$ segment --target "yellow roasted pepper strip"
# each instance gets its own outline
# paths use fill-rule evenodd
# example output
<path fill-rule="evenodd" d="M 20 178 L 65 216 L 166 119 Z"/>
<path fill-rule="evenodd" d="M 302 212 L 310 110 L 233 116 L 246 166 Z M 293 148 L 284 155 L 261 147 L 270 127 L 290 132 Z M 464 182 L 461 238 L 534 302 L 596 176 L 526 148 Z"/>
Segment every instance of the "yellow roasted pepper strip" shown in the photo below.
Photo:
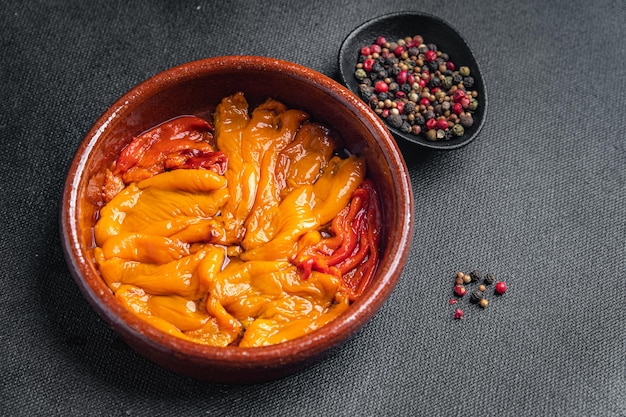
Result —
<path fill-rule="evenodd" d="M 228 156 L 228 166 L 224 176 L 227 181 L 230 198 L 222 208 L 220 218 L 225 228 L 226 240 L 220 243 L 227 245 L 233 244 L 243 237 L 243 223 L 253 205 L 258 180 L 258 176 L 253 166 L 243 160 L 242 145 L 243 132 L 250 118 L 248 111 L 248 104 L 242 93 L 237 93 L 223 99 L 217 107 L 214 115 L 215 139 L 218 148 Z"/>
<path fill-rule="evenodd" d="M 176 169 L 178 170 L 168 171 L 138 182 L 137 186 L 141 189 L 149 188 L 180 192 L 188 192 L 192 193 L 209 192 L 226 187 L 226 179 L 222 176 L 212 171 L 203 169 Z"/>
<path fill-rule="evenodd" d="M 347 309 L 349 305 L 347 298 L 337 291 L 339 286 L 339 279 L 331 275 L 320 273 L 313 273 L 309 280 L 301 281 L 294 267 L 279 273 L 272 274 L 280 284 L 283 292 L 281 297 L 276 297 L 272 300 L 264 304 L 259 316 L 248 326 L 240 343 L 242 347 L 260 346 L 279 343 L 302 336 L 325 325 Z"/>
<path fill-rule="evenodd" d="M 107 258 L 103 257 L 101 250 L 95 251 L 97 262 L 102 275 L 109 286 L 113 288 L 122 284 L 130 284 L 143 288 L 147 293 L 155 295 L 164 295 L 173 294 L 194 299 L 200 298 L 198 277 L 195 272 L 200 262 L 207 254 L 207 249 L 201 249 L 195 253 L 177 260 L 162 264 L 154 264 L 131 261 L 119 257 Z"/>
<path fill-rule="evenodd" d="M 202 310 L 198 303 L 177 296 L 151 296 L 142 289 L 131 285 L 122 285 L 115 293 L 115 297 L 128 309 L 140 318 L 154 327 L 168 334 L 187 340 L 212 346 L 226 346 L 234 340 L 232 335 L 227 333 L 220 329 L 215 319 Z"/>
<path fill-rule="evenodd" d="M 299 129 L 294 140 L 286 147 L 279 152 L 277 163 L 274 170 L 280 193 L 279 198 L 283 198 L 296 187 L 313 184 L 319 177 L 327 165 L 333 154 L 339 145 L 338 140 L 330 129 L 320 123 L 305 123 Z"/>
<path fill-rule="evenodd" d="M 135 184 L 131 184 L 120 192 L 107 204 L 100 210 L 99 219 L 94 228 L 94 234 L 97 246 L 102 246 L 109 237 L 119 234 L 122 228 L 122 225 L 126 218 L 127 212 L 133 208 L 137 202 L 142 192 Z"/>
<path fill-rule="evenodd" d="M 123 223 L 119 229 L 125 232 L 144 232 L 148 230 L 153 234 L 168 235 L 168 230 L 159 230 L 158 226 L 160 223 L 166 228 L 170 226 L 168 222 L 177 218 L 213 218 L 229 198 L 228 189 L 224 188 L 205 193 L 178 192 L 149 187 L 151 188 L 144 189 L 132 210 L 127 210 Z"/>
<path fill-rule="evenodd" d="M 176 239 L 171 239 L 167 237 L 134 233 L 125 233 L 108 238 L 102 247 L 103 255 L 108 259 L 117 257 L 130 261 L 159 264 L 177 260 L 190 254 L 189 244 Z"/>
<path fill-rule="evenodd" d="M 284 158 L 289 155 L 282 152 L 288 149 L 305 148 L 307 142 L 312 142 L 311 138 L 316 135 L 322 149 L 326 143 L 329 147 L 323 152 L 317 153 L 317 157 L 309 160 L 310 165 L 305 169 L 310 173 L 300 177 L 296 180 L 304 184 L 312 184 L 321 173 L 321 169 L 325 167 L 328 159 L 334 150 L 334 142 L 326 139 L 324 132 L 316 128 L 317 124 L 311 123 L 305 123 L 296 131 L 297 126 L 304 120 L 302 114 L 290 110 L 280 115 L 280 130 L 285 132 L 280 140 L 267 150 L 261 159 L 259 188 L 253 209 L 245 224 L 246 228 L 246 234 L 242 243 L 245 250 L 251 250 L 271 240 L 276 230 L 271 230 L 273 218 L 281 215 L 279 208 L 281 201 L 284 196 L 283 189 L 285 185 L 280 176 L 281 169 L 286 168 Z M 295 174 L 295 171 L 287 174 Z"/>
<path fill-rule="evenodd" d="M 253 208 L 245 223 L 246 233 L 242 242 L 243 247 L 248 250 L 268 241 L 269 237 L 266 232 L 265 227 L 268 216 L 275 212 L 280 202 L 279 194 L 280 190 L 275 172 L 279 157 L 280 151 L 294 141 L 300 126 L 309 116 L 300 110 L 285 110 L 285 106 L 273 100 L 268 100 L 253 112 L 253 120 L 258 111 L 263 113 L 268 120 L 256 124 L 250 123 L 251 129 L 249 134 L 245 134 L 244 151 L 247 147 L 254 151 L 243 153 L 252 155 L 256 153 L 258 157 L 255 164 L 259 173 L 259 182 Z"/>
<path fill-rule="evenodd" d="M 300 186 L 287 195 L 278 208 L 279 216 L 268 218 L 267 231 L 271 239 L 268 243 L 246 252 L 241 255 L 242 260 L 271 260 L 275 259 L 284 260 L 288 259 L 296 252 L 298 240 L 304 235 L 331 221 L 348 203 L 353 192 L 363 180 L 365 175 L 365 164 L 363 160 L 353 156 L 343 159 L 336 157 L 332 158 L 321 177 L 312 185 Z"/>

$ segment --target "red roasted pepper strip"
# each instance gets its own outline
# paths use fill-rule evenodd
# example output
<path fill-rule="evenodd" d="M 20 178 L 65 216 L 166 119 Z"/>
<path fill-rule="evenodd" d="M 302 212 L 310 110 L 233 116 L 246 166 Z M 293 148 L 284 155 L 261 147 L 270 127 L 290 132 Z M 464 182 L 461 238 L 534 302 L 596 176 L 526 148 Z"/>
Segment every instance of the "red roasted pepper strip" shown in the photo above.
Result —
<path fill-rule="evenodd" d="M 220 151 L 204 151 L 196 149 L 186 149 L 167 156 L 165 163 L 165 170 L 180 169 L 207 169 L 212 170 L 218 174 L 223 175 L 227 167 L 227 157 L 225 153 Z"/>
<path fill-rule="evenodd" d="M 371 281 L 378 263 L 378 251 L 381 229 L 381 209 L 378 194 L 373 183 L 370 179 L 366 179 L 360 187 L 354 192 L 348 207 L 341 211 L 333 221 L 331 227 L 332 236 L 324 239 L 312 247 L 306 248 L 294 257 L 293 263 L 297 265 L 302 272 L 304 279 L 308 278 L 313 270 L 340 276 L 342 280 L 342 286 L 352 301 L 359 297 Z"/>
<path fill-rule="evenodd" d="M 197 147 L 204 151 L 214 151 L 213 147 L 205 139 L 212 139 L 212 126 L 205 120 L 195 116 L 180 116 L 165 122 L 135 137 L 122 151 L 115 164 L 113 174 L 120 177 L 134 167 L 141 167 L 154 171 L 154 166 L 163 163 L 170 153 L 179 151 L 183 148 L 192 148 Z"/>

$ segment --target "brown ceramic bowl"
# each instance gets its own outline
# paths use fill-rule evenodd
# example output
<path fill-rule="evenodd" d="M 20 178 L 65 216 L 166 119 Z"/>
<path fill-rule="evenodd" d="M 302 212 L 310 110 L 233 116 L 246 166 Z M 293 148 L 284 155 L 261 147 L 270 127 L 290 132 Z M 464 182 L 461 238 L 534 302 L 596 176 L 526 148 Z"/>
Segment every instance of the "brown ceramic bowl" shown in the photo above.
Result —
<path fill-rule="evenodd" d="M 138 85 L 118 100 L 100 117 L 81 143 L 69 169 L 65 185 L 60 216 L 61 236 L 67 262 L 72 275 L 85 297 L 114 330 L 136 351 L 163 367 L 190 377 L 225 383 L 251 383 L 282 377 L 320 359 L 323 353 L 345 341 L 366 323 L 379 309 L 393 290 L 408 256 L 412 232 L 413 201 L 410 182 L 404 161 L 391 135 L 382 122 L 360 99 L 340 84 L 317 72 L 295 64 L 271 58 L 244 56 L 210 58 L 182 65 L 163 72 Z M 272 346 L 249 348 L 230 347 L 222 348 L 203 346 L 168 335 L 143 322 L 120 305 L 99 274 L 92 255 L 92 230 L 96 213 L 96 207 L 85 199 L 89 178 L 108 167 L 133 136 L 161 122 L 182 114 L 208 114 L 222 98 L 242 90 L 252 107 L 269 97 L 275 98 L 294 108 L 299 108 L 309 113 L 313 120 L 328 124 L 340 133 L 349 151 L 365 156 L 369 172 L 383 196 L 383 231 L 380 262 L 375 278 L 363 295 L 344 314 L 324 327 L 298 339 Z"/>

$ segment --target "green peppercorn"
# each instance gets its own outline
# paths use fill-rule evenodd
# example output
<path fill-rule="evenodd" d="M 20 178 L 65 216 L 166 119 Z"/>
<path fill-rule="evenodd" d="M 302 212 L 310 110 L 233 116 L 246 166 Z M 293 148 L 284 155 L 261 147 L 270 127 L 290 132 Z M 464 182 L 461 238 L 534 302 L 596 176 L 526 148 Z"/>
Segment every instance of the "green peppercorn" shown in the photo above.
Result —
<path fill-rule="evenodd" d="M 459 72 L 461 76 L 465 77 L 470 75 L 470 71 L 469 67 L 465 66 L 461 66 L 459 69 Z"/>
<path fill-rule="evenodd" d="M 452 133 L 456 136 L 462 136 L 464 133 L 464 128 L 463 126 L 459 124 L 455 124 L 452 128 Z"/>
<path fill-rule="evenodd" d="M 468 107 L 469 110 L 471 111 L 475 111 L 478 107 L 478 101 L 474 98 L 472 98 Z"/>
<path fill-rule="evenodd" d="M 360 68 L 355 71 L 355 78 L 360 81 L 367 77 L 367 73 L 364 69 Z"/>
<path fill-rule="evenodd" d="M 436 141 L 437 139 L 437 134 L 436 130 L 432 129 L 426 132 L 426 136 L 428 140 L 432 141 Z"/>
<path fill-rule="evenodd" d="M 447 89 L 445 90 L 450 89 L 450 88 L 453 84 L 453 77 L 451 76 L 447 76 L 442 80 L 441 84 L 442 88 Z"/>

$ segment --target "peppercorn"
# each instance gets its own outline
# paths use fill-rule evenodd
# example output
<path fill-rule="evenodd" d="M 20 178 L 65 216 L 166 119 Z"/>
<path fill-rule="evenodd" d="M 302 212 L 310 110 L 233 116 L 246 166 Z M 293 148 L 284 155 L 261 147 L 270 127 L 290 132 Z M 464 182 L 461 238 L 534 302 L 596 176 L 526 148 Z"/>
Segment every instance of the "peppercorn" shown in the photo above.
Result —
<path fill-rule="evenodd" d="M 465 88 L 468 89 L 472 88 L 474 84 L 474 78 L 470 76 L 465 76 L 467 77 L 464 77 L 462 82 Z"/>
<path fill-rule="evenodd" d="M 387 119 L 387 123 L 392 127 L 395 128 L 400 128 L 402 125 L 402 120 L 400 116 L 395 114 L 390 114 Z"/>
<path fill-rule="evenodd" d="M 367 77 L 367 74 L 365 70 L 363 69 L 357 69 L 355 72 L 355 78 L 356 78 L 360 81 Z"/>
<path fill-rule="evenodd" d="M 507 284 L 504 282 L 500 281 L 498 282 L 497 282 L 494 289 L 496 293 L 500 295 L 504 294 L 507 290 Z"/>
<path fill-rule="evenodd" d="M 464 129 L 462 125 L 458 124 L 454 124 L 452 128 L 452 133 L 456 136 L 462 136 L 464 133 Z"/>
<path fill-rule="evenodd" d="M 477 289 L 475 289 L 471 292 L 470 297 L 470 302 L 474 303 L 478 303 L 480 300 L 484 298 L 484 296 L 483 292 Z"/>
<path fill-rule="evenodd" d="M 483 284 L 479 284 L 477 288 L 478 290 L 483 292 L 486 291 L 486 286 Z"/>
<path fill-rule="evenodd" d="M 489 303 L 487 299 L 485 298 L 481 299 L 478 304 L 483 309 L 487 307 Z"/>
<path fill-rule="evenodd" d="M 472 280 L 470 275 L 468 274 L 464 274 L 463 277 L 463 282 L 466 283 L 470 283 L 471 281 Z"/>
<path fill-rule="evenodd" d="M 474 98 L 472 98 L 468 107 L 468 108 L 470 111 L 474 111 L 477 109 L 478 105 L 478 101 Z"/>
<path fill-rule="evenodd" d="M 431 141 L 436 141 L 437 139 L 437 133 L 435 130 L 431 129 L 429 130 L 427 130 L 426 135 L 427 139 Z"/>
<path fill-rule="evenodd" d="M 462 318 L 464 314 L 463 310 L 457 308 L 454 313 L 454 318 L 457 319 L 457 320 Z"/>
<path fill-rule="evenodd" d="M 461 66 L 459 69 L 459 74 L 464 77 L 468 76 L 470 75 L 470 71 L 469 67 L 465 66 Z"/>
<path fill-rule="evenodd" d="M 465 112 L 460 114 L 460 124 L 464 127 L 466 128 L 472 126 L 473 122 L 473 118 L 471 114 L 466 112 Z"/>
<path fill-rule="evenodd" d="M 495 279 L 494 275 L 491 273 L 487 273 L 484 278 L 484 282 L 486 285 L 490 285 L 494 283 Z"/>
<path fill-rule="evenodd" d="M 478 270 L 472 270 L 474 271 L 470 272 L 470 275 L 472 282 L 477 282 L 481 280 L 482 278 L 482 272 Z"/>

